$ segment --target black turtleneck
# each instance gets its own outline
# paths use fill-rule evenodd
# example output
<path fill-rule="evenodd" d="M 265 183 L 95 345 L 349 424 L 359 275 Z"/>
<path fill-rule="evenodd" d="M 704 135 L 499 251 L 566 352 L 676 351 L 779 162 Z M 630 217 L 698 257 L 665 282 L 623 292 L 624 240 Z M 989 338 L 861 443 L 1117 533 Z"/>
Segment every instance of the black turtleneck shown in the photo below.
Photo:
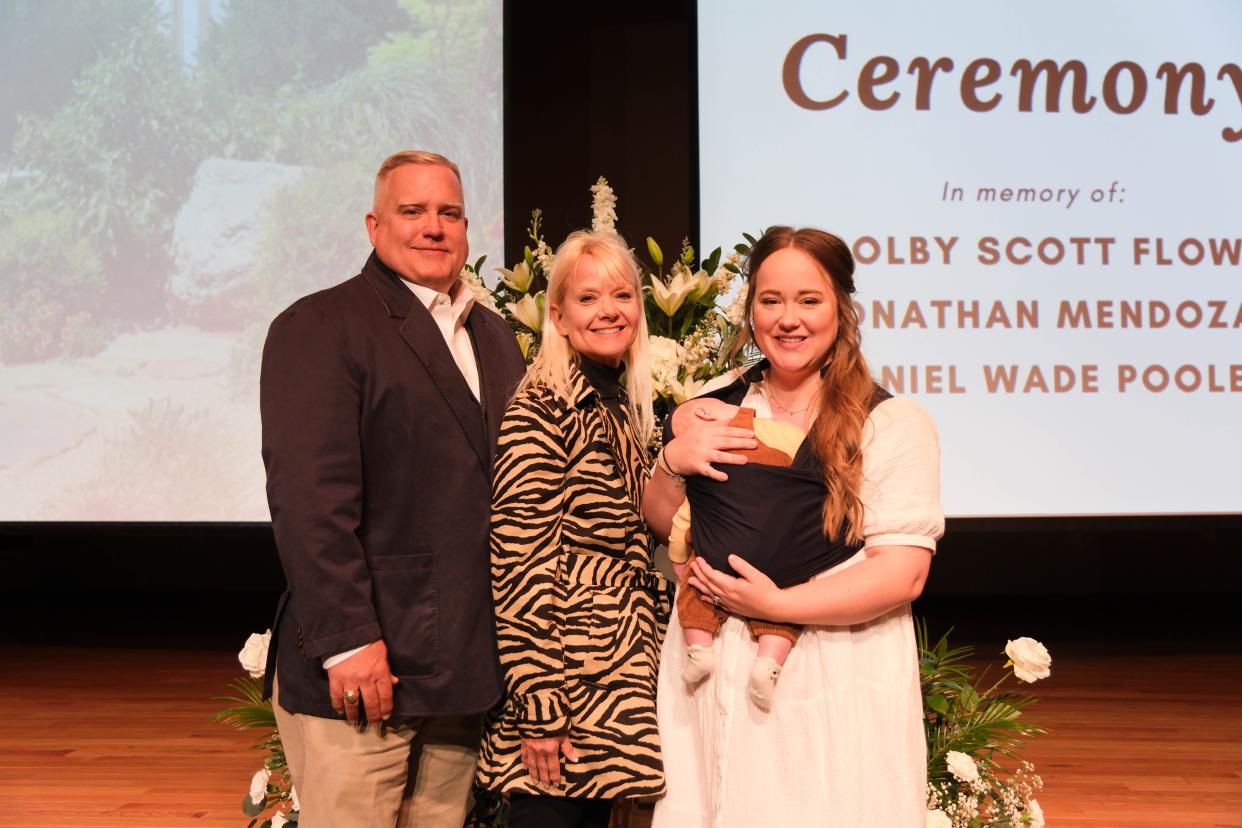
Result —
<path fill-rule="evenodd" d="M 615 369 L 594 361 L 579 354 L 580 369 L 609 411 L 620 420 L 624 418 L 624 400 L 625 394 L 622 379 L 625 369 L 623 362 Z"/>

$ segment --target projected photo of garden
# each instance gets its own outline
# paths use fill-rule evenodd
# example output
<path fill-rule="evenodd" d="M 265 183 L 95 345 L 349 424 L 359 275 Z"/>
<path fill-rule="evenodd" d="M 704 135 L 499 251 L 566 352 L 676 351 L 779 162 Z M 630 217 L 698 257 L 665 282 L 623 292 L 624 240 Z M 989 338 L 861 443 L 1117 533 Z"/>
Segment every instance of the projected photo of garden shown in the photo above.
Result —
<path fill-rule="evenodd" d="M 0 87 L 0 432 L 0 521 L 266 521 L 257 406 L 259 359 L 268 321 L 291 301 L 357 274 L 370 249 L 363 223 L 378 162 L 398 149 L 422 148 L 444 153 L 463 168 L 473 261 L 485 253 L 498 265 L 502 248 L 501 13 L 500 1 L 340 0 L 306 4 L 266 0 L 21 0 L 0 6 L 0 73 L 19 82 Z"/>

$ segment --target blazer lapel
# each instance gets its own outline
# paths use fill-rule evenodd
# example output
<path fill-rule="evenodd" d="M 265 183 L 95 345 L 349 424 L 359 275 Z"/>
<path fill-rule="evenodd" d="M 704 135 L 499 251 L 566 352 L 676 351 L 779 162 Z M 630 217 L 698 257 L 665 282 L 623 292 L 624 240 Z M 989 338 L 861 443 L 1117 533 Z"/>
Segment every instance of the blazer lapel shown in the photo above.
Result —
<path fill-rule="evenodd" d="M 433 319 L 421 302 L 416 301 L 411 304 L 407 317 L 400 328 L 400 334 L 422 362 L 432 380 L 464 430 L 474 452 L 485 469 L 490 468 L 490 457 L 480 404 L 474 397 Z"/>
<path fill-rule="evenodd" d="M 501 320 L 490 318 L 487 313 L 476 307 L 471 309 L 466 324 L 473 343 L 480 376 L 480 386 L 489 447 L 497 445 L 502 419 L 515 389 L 508 386 L 500 362 L 493 360 L 490 365 L 484 356 L 504 353 L 503 344 L 499 339 Z M 509 333 L 506 325 L 504 333 Z"/>
<path fill-rule="evenodd" d="M 391 318 L 404 318 L 398 331 L 420 361 L 462 428 L 475 454 L 485 469 L 490 470 L 491 462 L 480 403 L 472 393 L 431 315 L 409 288 L 402 284 L 400 278 L 383 264 L 373 250 L 362 272 Z M 482 360 L 478 360 L 482 376 Z"/>

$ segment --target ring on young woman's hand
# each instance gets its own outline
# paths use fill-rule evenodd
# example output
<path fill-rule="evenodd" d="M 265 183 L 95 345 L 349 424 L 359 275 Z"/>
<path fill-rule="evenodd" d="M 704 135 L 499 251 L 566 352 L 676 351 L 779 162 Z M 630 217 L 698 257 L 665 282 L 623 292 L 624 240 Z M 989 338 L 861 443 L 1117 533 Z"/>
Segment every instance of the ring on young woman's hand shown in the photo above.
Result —
<path fill-rule="evenodd" d="M 712 600 L 714 604 L 718 609 L 722 607 L 722 597 L 718 595 L 713 593 Z"/>

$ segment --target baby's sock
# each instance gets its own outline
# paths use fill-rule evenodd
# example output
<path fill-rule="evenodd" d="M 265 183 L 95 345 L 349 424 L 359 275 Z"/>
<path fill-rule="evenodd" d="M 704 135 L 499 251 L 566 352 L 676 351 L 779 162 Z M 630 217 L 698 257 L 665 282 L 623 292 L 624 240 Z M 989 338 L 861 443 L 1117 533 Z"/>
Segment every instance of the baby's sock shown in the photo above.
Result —
<path fill-rule="evenodd" d="M 701 681 L 712 673 L 715 665 L 714 650 L 713 645 L 688 644 L 686 650 L 687 660 L 683 668 L 682 675 L 683 680 L 690 684 L 695 684 Z"/>
<path fill-rule="evenodd" d="M 761 656 L 756 658 L 751 668 L 748 685 L 749 697 L 756 706 L 766 711 L 771 708 L 776 683 L 782 669 L 781 665 L 769 657 Z"/>

